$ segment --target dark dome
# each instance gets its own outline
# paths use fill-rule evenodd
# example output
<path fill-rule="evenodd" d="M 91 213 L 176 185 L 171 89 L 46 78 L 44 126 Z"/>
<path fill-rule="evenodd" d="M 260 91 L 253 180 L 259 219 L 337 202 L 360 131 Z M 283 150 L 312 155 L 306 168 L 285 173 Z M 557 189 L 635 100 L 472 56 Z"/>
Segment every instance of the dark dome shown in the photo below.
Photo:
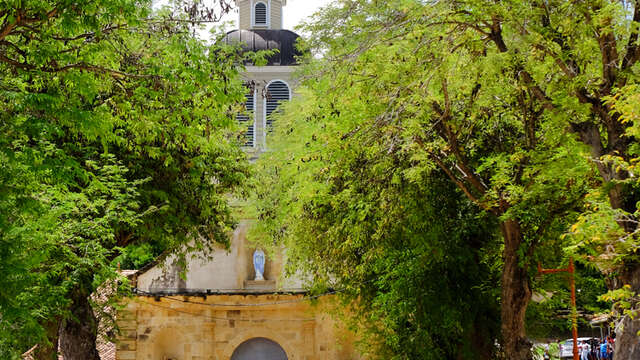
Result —
<path fill-rule="evenodd" d="M 302 55 L 296 48 L 296 42 L 299 37 L 296 33 L 288 30 L 235 30 L 227 33 L 223 40 L 227 44 L 235 44 L 240 43 L 244 51 L 250 51 L 271 50 L 276 49 L 280 51 L 275 54 L 267 58 L 268 62 L 267 65 L 297 65 L 295 57 Z"/>

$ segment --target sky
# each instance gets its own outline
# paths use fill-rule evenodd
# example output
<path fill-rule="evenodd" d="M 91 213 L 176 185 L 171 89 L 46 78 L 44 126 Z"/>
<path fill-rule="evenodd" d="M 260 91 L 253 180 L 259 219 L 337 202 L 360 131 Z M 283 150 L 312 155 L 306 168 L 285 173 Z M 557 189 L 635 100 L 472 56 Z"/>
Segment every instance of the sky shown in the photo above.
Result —
<path fill-rule="evenodd" d="M 283 24 L 285 29 L 294 29 L 294 27 L 302 22 L 302 20 L 309 16 L 322 7 L 327 5 L 333 1 L 331 0 L 288 0 L 287 5 L 283 8 L 284 16 Z"/>
<path fill-rule="evenodd" d="M 334 0 L 287 0 L 287 4 L 283 9 L 283 25 L 284 29 L 295 30 L 295 27 L 304 21 L 304 20 L 322 7 L 329 4 Z M 222 22 L 233 22 L 233 25 L 224 27 L 228 31 L 237 29 L 238 13 L 237 8 L 222 18 Z M 204 39 L 208 40 L 209 36 L 209 30 L 212 26 L 207 26 L 206 28 L 198 32 L 199 36 Z M 153 0 L 153 8 L 158 8 L 171 2 L 169 0 Z M 215 3 L 215 1 L 205 0 L 204 4 Z"/>
<path fill-rule="evenodd" d="M 283 25 L 284 29 L 292 30 L 306 18 L 322 7 L 327 5 L 333 1 L 331 0 L 287 0 L 287 4 L 283 9 Z M 237 27 L 238 14 L 237 9 L 231 13 L 226 15 L 223 20 L 226 21 L 235 21 L 235 29 Z"/>

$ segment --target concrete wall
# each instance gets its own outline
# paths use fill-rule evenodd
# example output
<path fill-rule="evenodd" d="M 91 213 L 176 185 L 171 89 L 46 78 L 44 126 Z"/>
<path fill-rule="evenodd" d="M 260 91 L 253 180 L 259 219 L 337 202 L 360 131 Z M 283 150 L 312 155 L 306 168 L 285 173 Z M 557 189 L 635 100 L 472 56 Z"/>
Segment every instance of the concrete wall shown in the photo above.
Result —
<path fill-rule="evenodd" d="M 209 260 L 202 256 L 190 259 L 187 264 L 186 279 L 182 279 L 179 275 L 182 270 L 177 264 L 174 257 L 170 257 L 161 265 L 156 266 L 138 275 L 137 280 L 137 288 L 144 293 L 156 293 L 160 291 L 197 292 L 205 292 L 209 290 L 216 292 L 231 292 L 260 290 L 285 291 L 300 291 L 303 287 L 303 279 L 299 276 L 283 279 L 283 259 L 282 254 L 267 255 L 264 276 L 268 283 L 254 283 L 247 285 L 247 281 L 255 279 L 255 273 L 253 265 L 253 253 L 256 248 L 245 237 L 251 221 L 247 220 L 241 222 L 232 237 L 229 250 L 219 247 Z"/>
<path fill-rule="evenodd" d="M 117 360 L 229 360 L 235 349 L 244 342 L 253 338 L 262 337 L 276 342 L 284 349 L 289 360 L 356 360 L 361 358 L 353 349 L 353 336 L 326 315 L 332 303 L 332 297 L 323 298 L 317 305 L 311 305 L 299 295 L 217 295 L 205 297 L 186 297 L 180 296 L 156 298 L 150 297 L 137 297 L 128 301 L 118 318 L 121 334 L 117 343 Z M 243 304 L 235 306 L 222 306 L 234 304 Z"/>

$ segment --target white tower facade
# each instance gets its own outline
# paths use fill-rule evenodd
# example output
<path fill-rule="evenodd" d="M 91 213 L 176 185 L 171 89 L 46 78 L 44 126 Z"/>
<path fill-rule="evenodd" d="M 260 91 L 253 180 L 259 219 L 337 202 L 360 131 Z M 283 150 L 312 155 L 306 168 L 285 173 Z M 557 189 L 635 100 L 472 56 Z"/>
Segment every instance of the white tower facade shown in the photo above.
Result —
<path fill-rule="evenodd" d="M 278 30 L 283 28 L 283 21 L 282 23 L 283 13 L 282 9 L 286 4 L 286 0 L 238 0 L 237 2 L 239 10 L 239 29 L 244 30 L 252 30 L 269 29 Z"/>
<path fill-rule="evenodd" d="M 276 111 L 280 104 L 291 99 L 295 90 L 296 83 L 292 76 L 298 61 L 298 57 L 304 55 L 296 48 L 296 43 L 299 37 L 296 33 L 282 28 L 283 8 L 286 4 L 286 0 L 236 0 L 239 11 L 239 29 L 228 32 L 223 41 L 230 44 L 239 44 L 244 51 L 276 50 L 273 54 L 266 59 L 267 63 L 262 66 L 246 63 L 243 75 L 248 86 L 246 106 L 247 112 L 237 118 L 247 127 L 245 149 L 253 160 L 269 147 L 267 136 L 272 128 L 274 119 L 270 115 Z"/>

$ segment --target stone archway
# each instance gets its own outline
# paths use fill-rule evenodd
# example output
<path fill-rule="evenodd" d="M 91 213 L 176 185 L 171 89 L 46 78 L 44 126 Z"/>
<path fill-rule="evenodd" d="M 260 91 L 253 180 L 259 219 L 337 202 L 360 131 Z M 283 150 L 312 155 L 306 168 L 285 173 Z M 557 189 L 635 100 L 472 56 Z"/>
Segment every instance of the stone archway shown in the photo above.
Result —
<path fill-rule="evenodd" d="M 231 360 L 289 360 L 283 348 L 276 342 L 263 337 L 256 337 L 245 341 L 238 346 L 234 351 L 231 357 Z"/>
<path fill-rule="evenodd" d="M 283 336 L 276 330 L 262 328 L 254 328 L 246 329 L 235 334 L 218 354 L 218 358 L 222 360 L 230 360 L 232 355 L 237 348 L 243 343 L 254 338 L 266 338 L 276 343 L 283 348 L 288 360 L 299 360 L 303 358 L 299 356 L 296 346 L 293 346 L 291 339 Z"/>

